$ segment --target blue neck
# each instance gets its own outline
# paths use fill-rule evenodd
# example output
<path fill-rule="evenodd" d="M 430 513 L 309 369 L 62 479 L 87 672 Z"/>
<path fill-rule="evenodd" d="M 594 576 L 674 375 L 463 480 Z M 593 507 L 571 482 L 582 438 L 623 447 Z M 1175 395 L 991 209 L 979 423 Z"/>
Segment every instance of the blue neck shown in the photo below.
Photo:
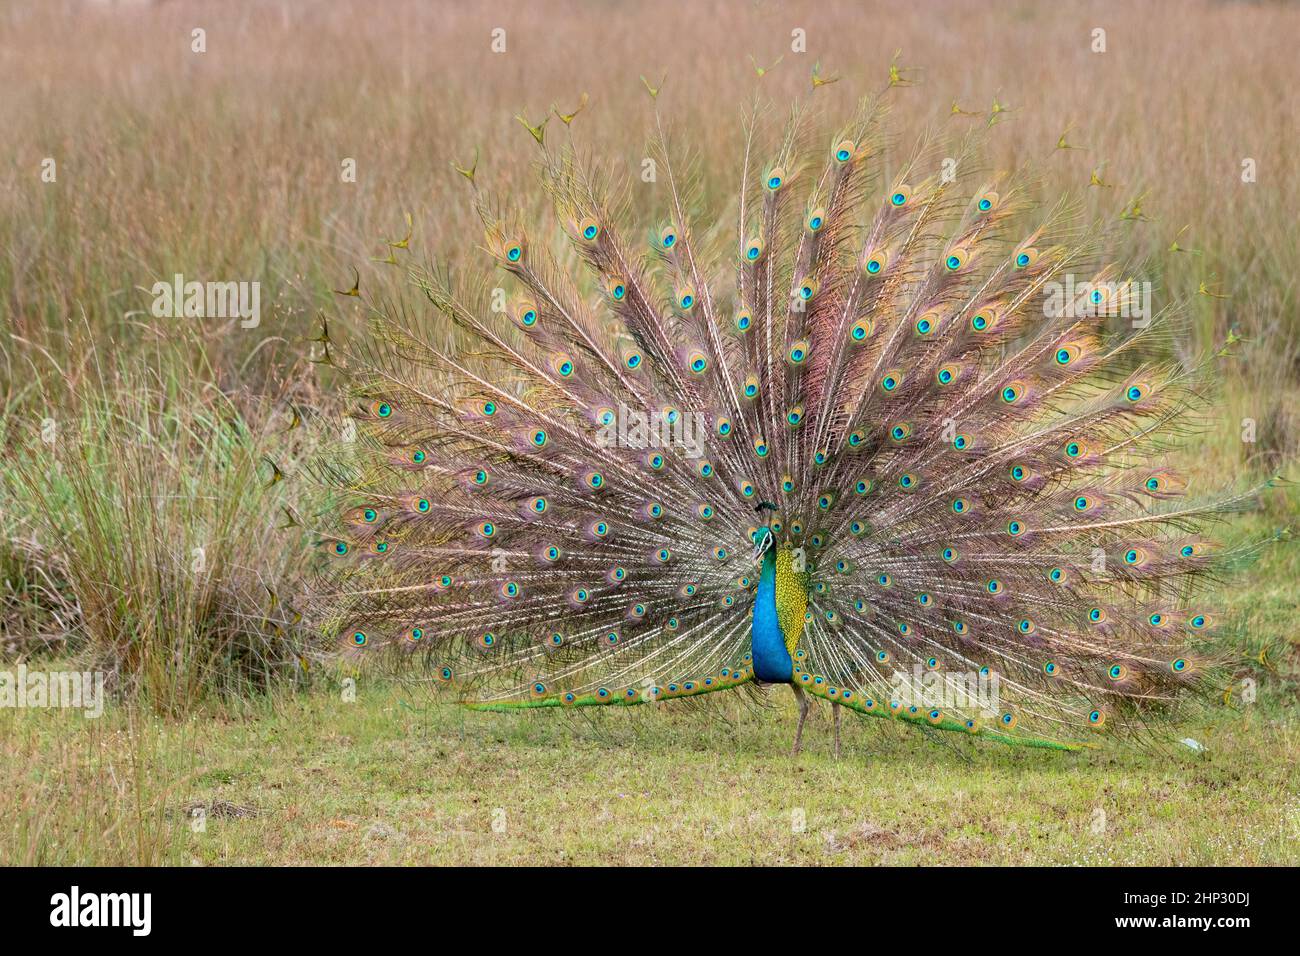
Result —
<path fill-rule="evenodd" d="M 755 676 L 759 681 L 775 683 L 791 683 L 793 661 L 786 647 L 777 612 L 776 599 L 776 547 L 772 546 L 764 553 L 761 574 L 753 607 L 751 636 L 754 671 Z"/>

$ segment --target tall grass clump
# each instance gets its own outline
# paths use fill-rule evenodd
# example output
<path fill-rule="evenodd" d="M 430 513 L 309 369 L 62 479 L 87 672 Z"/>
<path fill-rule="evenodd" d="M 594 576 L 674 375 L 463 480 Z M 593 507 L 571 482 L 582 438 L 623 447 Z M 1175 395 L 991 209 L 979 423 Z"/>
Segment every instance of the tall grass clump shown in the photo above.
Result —
<path fill-rule="evenodd" d="M 74 388 L 26 435 L 13 441 L 16 462 L 8 477 L 10 505 L 25 515 L 26 534 L 45 563 L 64 583 L 76 610 L 65 650 L 108 675 L 110 684 L 124 697 L 144 700 L 160 714 L 179 715 L 212 698 L 245 698 L 303 670 L 305 638 L 291 601 L 304 551 L 300 528 L 280 519 L 280 488 L 267 454 L 281 426 L 253 425 L 230 398 L 203 380 L 129 364 L 105 373 L 95 385 Z"/>

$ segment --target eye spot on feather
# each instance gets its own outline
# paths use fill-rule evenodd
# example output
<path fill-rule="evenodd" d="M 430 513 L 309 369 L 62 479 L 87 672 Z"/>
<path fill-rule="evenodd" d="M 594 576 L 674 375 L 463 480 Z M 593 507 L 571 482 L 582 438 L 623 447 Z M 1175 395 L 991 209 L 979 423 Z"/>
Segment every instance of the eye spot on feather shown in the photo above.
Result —
<path fill-rule="evenodd" d="M 678 238 L 677 231 L 674 226 L 670 225 L 664 227 L 660 232 L 658 239 L 658 244 L 661 249 L 666 250 L 671 250 L 676 245 Z"/>
<path fill-rule="evenodd" d="M 366 645 L 369 639 L 367 634 L 363 631 L 357 630 L 351 634 L 350 641 L 354 647 L 362 647 Z"/>
<path fill-rule="evenodd" d="M 1017 251 L 1013 260 L 1016 268 L 1021 269 L 1027 268 L 1032 265 L 1038 260 L 1039 256 L 1038 250 L 1031 247 L 1024 247 Z"/>
<path fill-rule="evenodd" d="M 764 249 L 764 243 L 759 239 L 755 238 L 746 243 L 744 250 L 744 258 L 749 262 L 753 263 L 758 261 L 762 256 Z"/>
<path fill-rule="evenodd" d="M 1077 346 L 1063 346 L 1058 348 L 1055 354 L 1054 359 L 1057 365 L 1063 367 L 1067 367 L 1079 357 L 1080 351 Z"/>

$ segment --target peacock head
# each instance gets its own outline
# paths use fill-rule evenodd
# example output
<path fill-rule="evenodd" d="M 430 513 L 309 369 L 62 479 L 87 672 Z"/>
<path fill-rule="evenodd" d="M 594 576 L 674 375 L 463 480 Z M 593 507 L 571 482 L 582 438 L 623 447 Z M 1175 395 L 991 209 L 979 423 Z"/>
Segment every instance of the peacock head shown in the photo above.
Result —
<path fill-rule="evenodd" d="M 762 501 L 754 509 L 761 515 L 764 510 L 768 511 L 767 524 L 759 528 L 754 538 L 754 549 L 752 560 L 757 564 L 768 551 L 774 548 L 776 542 L 775 535 L 771 527 L 772 516 L 777 510 L 776 505 L 767 501 Z"/>

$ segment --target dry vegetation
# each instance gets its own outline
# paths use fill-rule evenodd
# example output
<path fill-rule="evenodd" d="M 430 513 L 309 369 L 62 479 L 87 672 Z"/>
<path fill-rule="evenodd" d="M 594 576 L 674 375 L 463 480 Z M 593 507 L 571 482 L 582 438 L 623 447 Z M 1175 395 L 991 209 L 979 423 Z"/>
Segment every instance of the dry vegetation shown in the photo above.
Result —
<path fill-rule="evenodd" d="M 1300 433 L 1300 332 L 1295 271 L 1300 258 L 1298 144 L 1300 7 L 1276 3 L 672 3 L 174 2 L 108 4 L 53 0 L 0 7 L 0 74 L 10 146 L 0 164 L 0 657 L 82 656 L 111 666 L 122 690 L 140 691 L 159 713 L 180 714 L 214 695 L 241 700 L 279 675 L 300 679 L 313 636 L 293 624 L 292 602 L 310 553 L 302 528 L 277 531 L 283 505 L 307 515 L 322 505 L 292 480 L 293 464 L 337 429 L 340 398 L 331 370 L 305 360 L 323 310 L 341 336 L 360 328 L 364 315 L 330 290 L 349 287 L 354 264 L 372 295 L 404 287 L 404 271 L 374 262 L 413 217 L 412 257 L 479 269 L 482 232 L 455 164 L 477 162 L 480 182 L 549 223 L 531 165 L 536 147 L 513 115 L 537 119 L 591 95 L 572 132 L 626 173 L 637 170 L 654 115 L 640 75 L 663 87 L 660 109 L 696 154 L 706 202 L 723 212 L 737 176 L 742 109 L 758 92 L 780 114 L 797 98 L 835 118 L 883 84 L 894 55 L 915 84 L 891 90 L 898 141 L 983 123 L 994 100 L 1011 107 L 989 137 L 995 163 L 1034 166 L 1046 190 L 1074 192 L 1090 214 L 1112 216 L 1138 198 L 1147 219 L 1120 225 L 1116 245 L 1150 262 L 1151 278 L 1187 311 L 1189 332 L 1169 347 L 1178 359 L 1242 338 L 1219 364 L 1221 386 L 1207 430 L 1189 459 L 1214 478 L 1292 472 Z M 173 277 L 261 282 L 262 324 L 249 330 L 234 320 L 155 319 L 150 286 Z M 1286 662 L 1296 560 L 1291 545 L 1227 603 L 1250 615 L 1241 648 Z M 143 820 L 176 794 L 149 797 L 110 770 L 122 815 L 94 853 L 104 861 L 177 859 Z M 18 816 L 12 845 L 32 860 L 62 859 L 87 807 L 46 808 Z M 106 773 L 49 739 L 23 738 L 5 760 L 51 759 L 72 784 Z M 1291 521 L 1298 497 L 1279 490 L 1232 533 L 1263 536 Z M 631 195 L 636 212 L 658 217 L 665 197 L 649 184 Z M 837 82 L 812 91 L 808 77 L 816 61 Z M 263 455 L 284 464 L 291 480 L 273 485 Z M 806 30 L 809 53 L 791 53 L 791 29 Z M 1239 440 L 1243 417 L 1259 422 L 1258 442 Z M 494 27 L 507 29 L 508 53 L 490 52 Z M 1094 27 L 1107 30 L 1107 53 L 1090 50 Z M 356 159 L 357 182 L 340 182 L 343 159 Z M 1241 182 L 1243 158 L 1255 160 L 1258 182 Z M 193 29 L 206 30 L 206 53 L 191 52 Z M 56 160 L 57 182 L 41 181 L 44 159 Z M 208 577 L 187 573 L 203 547 Z M 1288 731 L 1275 730 L 1266 749 L 1275 755 Z M 1272 776 L 1261 801 L 1283 792 Z M 46 789 L 24 790 L 34 808 Z M 52 849 L 45 824 L 66 841 Z M 1110 187 L 1087 186 L 1094 170 Z M 289 429 L 295 407 L 307 423 Z"/>

